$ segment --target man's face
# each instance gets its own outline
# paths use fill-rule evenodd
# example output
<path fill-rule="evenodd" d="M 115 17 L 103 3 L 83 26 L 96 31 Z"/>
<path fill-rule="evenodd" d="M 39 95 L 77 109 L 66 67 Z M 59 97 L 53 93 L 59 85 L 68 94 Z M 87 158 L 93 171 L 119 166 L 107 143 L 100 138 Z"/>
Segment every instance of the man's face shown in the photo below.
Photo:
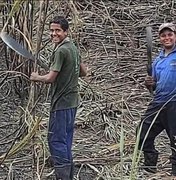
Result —
<path fill-rule="evenodd" d="M 176 38 L 176 34 L 172 31 L 168 29 L 164 29 L 159 36 L 160 38 L 160 40 L 161 44 L 165 47 L 163 48 L 169 49 L 173 48 L 174 45 L 175 47 Z"/>
<path fill-rule="evenodd" d="M 63 30 L 60 25 L 60 24 L 55 23 L 51 23 L 50 26 L 50 33 L 51 39 L 53 43 L 58 44 L 66 38 L 68 34 L 68 32 Z"/>

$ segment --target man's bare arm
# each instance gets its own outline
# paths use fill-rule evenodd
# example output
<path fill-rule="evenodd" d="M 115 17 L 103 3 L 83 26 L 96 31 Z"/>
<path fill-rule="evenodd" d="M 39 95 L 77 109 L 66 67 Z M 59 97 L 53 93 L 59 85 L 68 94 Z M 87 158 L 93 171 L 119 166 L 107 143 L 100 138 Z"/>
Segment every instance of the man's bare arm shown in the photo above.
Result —
<path fill-rule="evenodd" d="M 85 65 L 86 64 L 80 63 L 80 72 L 79 77 L 81 77 L 86 76 L 87 72 L 87 69 Z"/>
<path fill-rule="evenodd" d="M 38 82 L 50 83 L 54 82 L 59 73 L 60 72 L 54 71 L 50 71 L 48 74 L 44 75 L 39 75 L 38 72 L 32 72 L 30 78 L 30 80 Z"/>

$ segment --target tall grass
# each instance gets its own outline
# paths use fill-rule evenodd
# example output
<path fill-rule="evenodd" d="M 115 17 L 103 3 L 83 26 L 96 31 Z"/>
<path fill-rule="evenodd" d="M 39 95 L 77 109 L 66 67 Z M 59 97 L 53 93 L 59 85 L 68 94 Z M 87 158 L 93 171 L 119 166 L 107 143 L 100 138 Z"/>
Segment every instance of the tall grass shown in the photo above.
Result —
<path fill-rule="evenodd" d="M 139 143 L 140 134 L 142 130 L 142 126 L 145 119 L 142 121 L 139 127 L 139 129 L 137 133 L 136 139 L 136 143 L 134 149 L 132 160 L 132 163 L 130 175 L 130 180 L 136 180 L 137 178 L 138 167 L 141 157 L 143 147 L 148 136 L 152 127 L 156 120 L 159 115 L 163 109 L 176 95 L 172 97 L 167 101 L 167 102 L 163 104 L 161 108 L 156 112 L 155 112 L 156 114 L 153 119 L 153 120 L 150 125 L 145 136 L 141 146 L 140 149 L 138 149 Z"/>
<path fill-rule="evenodd" d="M 38 70 L 37 63 L 37 58 L 39 54 L 42 42 L 43 34 L 47 16 L 47 12 L 49 1 L 45 0 L 39 2 L 40 5 L 38 9 L 38 23 L 34 25 L 34 13 L 36 13 L 35 1 L 22 1 L 16 0 L 6 4 L 3 9 L 4 13 L 4 25 L 2 31 L 8 31 L 9 35 L 16 39 L 16 41 L 23 45 L 27 49 L 35 54 L 36 60 L 34 64 L 30 61 L 27 61 L 16 53 L 11 50 L 8 50 L 7 59 L 12 59 L 12 61 L 7 60 L 8 64 L 7 66 L 10 71 L 15 71 L 20 72 L 26 75 L 26 77 L 29 77 L 31 72 Z M 20 128 L 9 148 L 0 158 L 1 164 L 9 158 L 17 154 L 27 146 L 31 144 L 33 156 L 33 162 L 32 167 L 36 167 L 33 172 L 33 179 L 36 179 L 35 175 L 37 170 L 38 177 L 36 178 L 40 179 L 42 175 L 43 167 L 41 170 L 39 167 L 35 151 L 37 144 L 37 138 L 41 144 L 43 144 L 42 139 L 39 140 L 39 137 L 34 137 L 39 130 L 40 123 L 42 119 L 42 116 L 38 116 L 35 110 L 36 105 L 39 99 L 40 93 L 39 86 L 35 86 L 35 83 L 30 83 L 29 78 L 27 82 L 22 75 L 14 79 L 13 86 L 17 95 L 19 95 L 21 102 L 20 106 L 23 108 L 21 108 L 20 119 L 19 124 Z M 37 37 L 36 41 L 32 39 L 34 35 Z M 42 151 L 44 155 L 46 146 Z M 19 137 L 21 134 L 21 139 L 19 142 Z M 34 34 L 34 29 L 36 30 Z M 23 135 L 21 133 L 24 131 Z M 10 12 L 7 11 L 10 9 Z"/>

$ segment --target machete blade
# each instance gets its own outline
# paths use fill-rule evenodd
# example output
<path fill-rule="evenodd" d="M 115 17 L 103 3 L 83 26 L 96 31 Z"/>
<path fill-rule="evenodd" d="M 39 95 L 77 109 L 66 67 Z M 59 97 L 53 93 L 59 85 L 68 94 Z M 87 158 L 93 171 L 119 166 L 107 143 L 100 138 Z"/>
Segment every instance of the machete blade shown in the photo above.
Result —
<path fill-rule="evenodd" d="M 148 61 L 147 66 L 147 72 L 149 76 L 152 76 L 152 28 L 150 27 L 146 27 L 146 34 L 147 48 L 147 57 Z M 153 96 L 153 87 L 151 87 L 153 86 L 149 87 L 149 91 Z"/>
<path fill-rule="evenodd" d="M 20 44 L 14 39 L 5 32 L 1 32 L 0 35 L 0 36 L 4 43 L 20 55 L 26 58 L 33 60 L 35 60 L 34 56 L 28 51 Z"/>
<path fill-rule="evenodd" d="M 147 69 L 148 75 L 150 75 L 151 77 L 152 73 L 152 28 L 150 27 L 146 27 L 146 34 L 147 48 L 147 56 L 148 60 Z"/>
<path fill-rule="evenodd" d="M 5 32 L 1 32 L 0 35 L 0 36 L 4 43 L 20 55 L 24 57 L 33 61 L 35 61 L 35 57 L 24 47 L 13 38 L 10 36 Z M 39 59 L 37 59 L 37 64 L 39 65 L 46 70 L 49 70 L 49 67 L 45 64 Z"/>

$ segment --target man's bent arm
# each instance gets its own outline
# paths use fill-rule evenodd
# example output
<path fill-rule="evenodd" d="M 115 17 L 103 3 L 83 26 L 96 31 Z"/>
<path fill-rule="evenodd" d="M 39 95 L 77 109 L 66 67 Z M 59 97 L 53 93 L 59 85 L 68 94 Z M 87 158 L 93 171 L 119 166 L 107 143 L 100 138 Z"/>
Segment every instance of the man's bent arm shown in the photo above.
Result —
<path fill-rule="evenodd" d="M 80 72 L 79 77 L 86 76 L 87 72 L 87 68 L 86 67 L 83 63 L 80 63 Z"/>
<path fill-rule="evenodd" d="M 58 75 L 60 73 L 56 71 L 50 71 L 48 74 L 44 75 L 40 75 L 36 72 L 33 72 L 30 77 L 30 80 L 38 82 L 51 83 L 53 83 Z"/>

